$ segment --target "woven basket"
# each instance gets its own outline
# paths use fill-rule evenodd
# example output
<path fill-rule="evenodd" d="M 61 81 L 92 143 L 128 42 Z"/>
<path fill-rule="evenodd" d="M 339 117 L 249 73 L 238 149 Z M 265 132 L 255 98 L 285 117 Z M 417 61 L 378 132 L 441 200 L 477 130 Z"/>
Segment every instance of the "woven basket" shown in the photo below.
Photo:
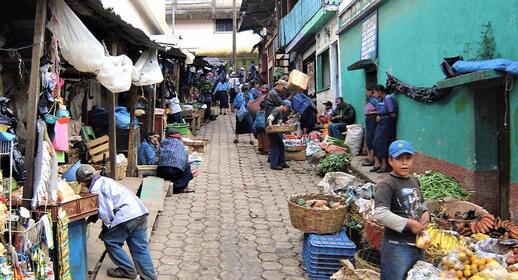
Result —
<path fill-rule="evenodd" d="M 336 202 L 341 200 L 338 196 L 332 195 L 307 193 L 309 194 L 303 194 L 291 196 L 288 200 L 289 213 L 292 226 L 306 233 L 310 233 L 325 234 L 338 232 L 343 226 L 347 214 L 346 207 L 342 207 L 328 210 L 307 208 L 301 206 L 295 203 L 297 200 L 301 198 L 305 200 L 320 199 Z"/>
<path fill-rule="evenodd" d="M 358 269 L 370 269 L 375 271 L 379 273 L 380 271 L 380 263 L 381 257 L 379 251 L 373 248 L 365 248 L 360 250 L 359 250 L 355 253 L 354 257 L 355 261 L 355 268 Z"/>
<path fill-rule="evenodd" d="M 292 152 L 302 151 L 306 150 L 306 146 L 286 146 L 284 147 L 285 151 Z"/>
<path fill-rule="evenodd" d="M 271 133 L 280 133 L 291 132 L 296 130 L 296 127 L 294 126 L 267 126 L 265 129 L 266 133 L 270 134 Z"/>
<path fill-rule="evenodd" d="M 383 226 L 379 225 L 379 224 L 368 219 L 364 219 L 363 224 L 364 230 L 364 234 L 365 238 L 370 246 L 378 250 L 382 249 L 381 248 L 381 243 L 383 238 L 384 230 Z"/>
<path fill-rule="evenodd" d="M 117 180 L 121 180 L 125 178 L 126 176 L 127 168 L 127 164 L 117 164 L 116 166 L 115 179 Z M 110 173 L 110 165 L 108 162 L 105 166 L 105 169 L 108 174 Z M 101 169 L 101 165 L 94 165 L 94 169 L 95 167 L 98 171 L 99 170 Z"/>

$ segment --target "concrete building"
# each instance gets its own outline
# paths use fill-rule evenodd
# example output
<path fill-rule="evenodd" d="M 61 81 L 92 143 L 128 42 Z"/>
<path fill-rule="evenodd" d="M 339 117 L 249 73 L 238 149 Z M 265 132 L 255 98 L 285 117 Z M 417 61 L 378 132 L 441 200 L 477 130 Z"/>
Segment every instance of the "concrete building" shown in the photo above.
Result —
<path fill-rule="evenodd" d="M 171 34 L 170 28 L 165 19 L 165 0 L 102 0 L 103 8 L 112 8 L 115 13 L 119 15 L 122 19 L 137 28 L 142 30 L 148 35 Z"/>
<path fill-rule="evenodd" d="M 464 60 L 483 60 L 491 57 L 517 60 L 518 48 L 514 41 L 518 34 L 516 18 L 518 13 L 514 0 L 504 0 L 496 2 L 461 0 L 457 1 L 439 0 L 432 1 L 374 0 L 356 0 L 349 4 L 339 15 L 339 42 L 341 93 L 354 107 L 358 113 L 365 107 L 365 87 L 374 84 L 386 85 L 387 73 L 410 85 L 435 89 L 445 97 L 435 102 L 419 102 L 413 97 L 394 89 L 399 108 L 397 124 L 397 138 L 411 141 L 417 151 L 416 171 L 438 170 L 459 180 L 471 193 L 470 200 L 496 214 L 518 221 L 518 88 L 511 86 L 516 77 L 492 70 L 480 71 L 446 79 L 439 66 L 445 57 L 463 56 Z M 357 116 L 357 123 L 363 123 L 363 118 Z M 457 13 L 462 9 L 462 17 Z M 494 44 L 484 44 L 491 40 Z"/>
<path fill-rule="evenodd" d="M 194 52 L 198 55 L 225 58 L 231 58 L 232 54 L 232 0 L 168 0 L 166 7 L 166 20 L 175 36 L 180 36 L 178 46 L 184 49 Z M 260 37 L 252 32 L 249 31 L 237 33 L 237 40 L 238 65 L 247 64 L 251 61 L 257 59 L 255 54 L 251 54 L 252 47 L 259 42 Z M 238 11 L 241 4 L 241 0 L 238 0 L 236 4 Z"/>

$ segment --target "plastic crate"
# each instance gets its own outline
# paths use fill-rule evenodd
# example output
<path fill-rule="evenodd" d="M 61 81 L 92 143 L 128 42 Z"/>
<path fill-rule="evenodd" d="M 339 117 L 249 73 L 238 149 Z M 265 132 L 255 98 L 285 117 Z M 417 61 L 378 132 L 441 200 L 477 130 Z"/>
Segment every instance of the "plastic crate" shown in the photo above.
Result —
<path fill-rule="evenodd" d="M 349 256 L 353 257 L 356 250 L 356 246 L 348 237 L 346 232 L 344 228 L 336 234 L 330 235 L 306 234 L 304 242 L 311 254 L 326 255 L 330 255 Z"/>

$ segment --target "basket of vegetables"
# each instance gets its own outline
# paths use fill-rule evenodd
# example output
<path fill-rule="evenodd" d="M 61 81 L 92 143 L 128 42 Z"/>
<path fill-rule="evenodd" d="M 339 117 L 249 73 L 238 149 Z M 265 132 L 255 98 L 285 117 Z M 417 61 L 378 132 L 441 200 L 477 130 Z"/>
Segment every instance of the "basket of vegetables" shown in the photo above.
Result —
<path fill-rule="evenodd" d="M 346 172 L 350 164 L 349 155 L 350 154 L 344 153 L 335 153 L 325 156 L 324 159 L 320 162 L 319 167 L 319 174 L 324 177 L 326 173 L 331 172 Z"/>
<path fill-rule="evenodd" d="M 445 175 L 439 172 L 433 171 L 429 171 L 422 175 L 416 175 L 417 180 L 418 179 L 422 193 L 425 199 L 430 199 L 437 200 L 451 197 L 460 200 L 465 200 L 470 194 L 453 178 Z"/>
<path fill-rule="evenodd" d="M 289 213 L 292 226 L 306 233 L 326 234 L 338 232 L 343 226 L 347 215 L 347 206 L 343 204 L 342 200 L 339 196 L 326 194 L 322 194 L 306 193 L 308 194 L 293 195 L 288 200 Z"/>

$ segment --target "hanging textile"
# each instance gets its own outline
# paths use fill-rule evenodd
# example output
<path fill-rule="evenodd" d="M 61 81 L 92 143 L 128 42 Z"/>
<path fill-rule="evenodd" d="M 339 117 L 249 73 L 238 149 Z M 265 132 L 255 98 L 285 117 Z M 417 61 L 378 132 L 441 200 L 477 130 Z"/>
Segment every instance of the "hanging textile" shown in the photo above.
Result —
<path fill-rule="evenodd" d="M 406 96 L 419 102 L 426 103 L 433 103 L 438 101 L 443 98 L 446 94 L 437 90 L 437 87 L 435 86 L 429 88 L 425 87 L 418 87 L 409 85 L 403 82 L 391 75 L 387 73 L 387 77 L 386 86 L 388 92 L 393 93 L 401 94 Z"/>

